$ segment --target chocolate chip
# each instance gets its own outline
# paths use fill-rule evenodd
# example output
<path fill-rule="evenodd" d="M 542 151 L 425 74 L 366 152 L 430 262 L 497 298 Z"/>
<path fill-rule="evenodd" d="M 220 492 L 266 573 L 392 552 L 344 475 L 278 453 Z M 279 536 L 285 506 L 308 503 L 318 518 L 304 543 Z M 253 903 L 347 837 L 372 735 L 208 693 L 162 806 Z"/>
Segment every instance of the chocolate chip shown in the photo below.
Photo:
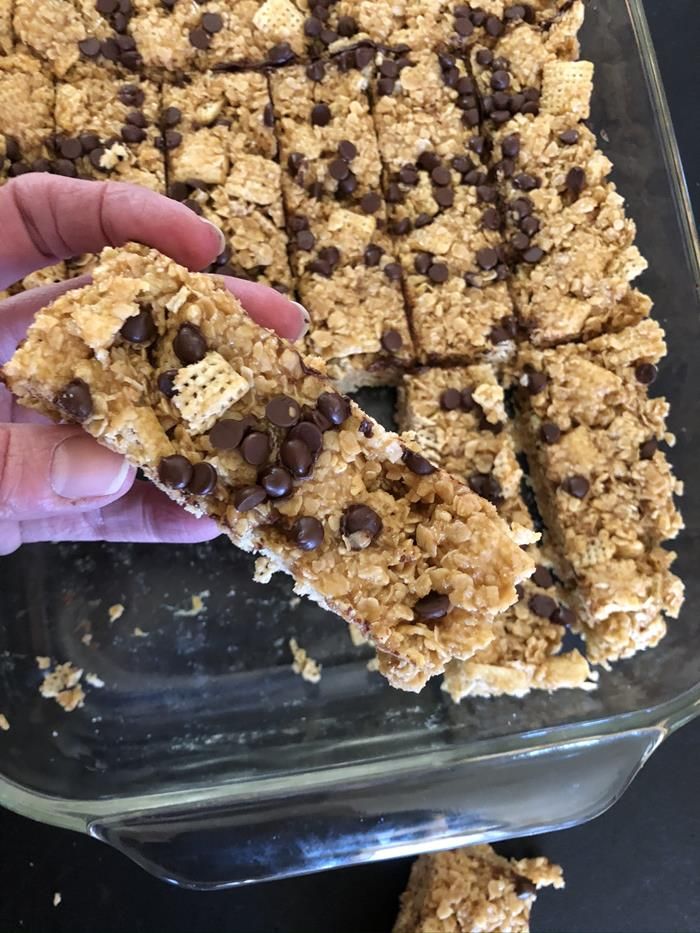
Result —
<path fill-rule="evenodd" d="M 321 31 L 319 38 L 324 45 L 329 46 L 335 42 L 338 38 L 338 33 L 335 31 L 324 27 Z"/>
<path fill-rule="evenodd" d="M 302 423 L 310 423 L 317 427 L 322 432 L 329 430 L 332 426 L 331 421 L 321 412 L 316 408 L 304 405 L 302 409 L 301 420 Z"/>
<path fill-rule="evenodd" d="M 146 139 L 146 133 L 142 128 L 130 124 L 126 124 L 121 129 L 121 136 L 123 141 L 129 143 L 134 144 L 142 141 Z"/>
<path fill-rule="evenodd" d="M 432 216 L 424 212 L 420 212 L 415 219 L 414 224 L 415 229 L 419 229 L 428 225 L 432 222 L 433 219 Z"/>
<path fill-rule="evenodd" d="M 358 184 L 356 176 L 351 171 L 347 177 L 338 182 L 337 195 L 339 196 L 347 197 L 354 193 Z"/>
<path fill-rule="evenodd" d="M 290 397 L 285 395 L 278 395 L 273 398 L 267 403 L 265 412 L 267 418 L 273 425 L 283 428 L 288 428 L 294 425 L 299 421 L 300 415 L 300 407 L 296 401 Z"/>
<path fill-rule="evenodd" d="M 532 577 L 533 582 L 538 586 L 544 589 L 551 588 L 554 584 L 554 579 L 549 569 L 543 565 L 537 565 L 534 573 Z"/>
<path fill-rule="evenodd" d="M 329 173 L 333 179 L 340 181 L 348 177 L 350 170 L 348 163 L 342 158 L 332 160 L 329 166 Z"/>
<path fill-rule="evenodd" d="M 524 217 L 520 223 L 520 228 L 524 234 L 530 237 L 534 236 L 540 229 L 540 223 L 538 219 L 532 215 L 528 217 Z"/>
<path fill-rule="evenodd" d="M 161 124 L 165 127 L 172 127 L 178 124 L 182 118 L 182 114 L 179 108 L 175 107 L 168 107 L 161 113 Z"/>
<path fill-rule="evenodd" d="M 314 517 L 308 516 L 300 516 L 294 522 L 290 531 L 291 537 L 298 547 L 304 550 L 309 551 L 317 549 L 323 543 L 324 537 L 324 531 L 323 526 L 319 520 Z"/>
<path fill-rule="evenodd" d="M 96 0 L 95 9 L 104 16 L 108 16 L 116 12 L 119 6 L 118 0 Z"/>
<path fill-rule="evenodd" d="M 272 64 L 285 64 L 294 60 L 296 56 L 288 42 L 282 42 L 271 47 L 267 54 L 268 61 Z"/>
<path fill-rule="evenodd" d="M 355 67 L 362 70 L 374 60 L 374 49 L 368 46 L 362 46 L 355 50 Z"/>
<path fill-rule="evenodd" d="M 523 260 L 529 264 L 535 264 L 541 261 L 544 256 L 544 251 L 539 247 L 535 246 L 528 249 L 522 253 Z"/>
<path fill-rule="evenodd" d="M 381 198 L 375 192 L 368 192 L 361 198 L 360 203 L 361 208 L 365 214 L 375 214 L 381 207 Z"/>
<path fill-rule="evenodd" d="M 433 189 L 433 197 L 439 206 L 445 208 L 452 206 L 454 202 L 454 193 L 451 187 L 439 187 Z"/>
<path fill-rule="evenodd" d="M 169 129 L 165 131 L 163 139 L 166 150 L 172 150 L 178 147 L 182 141 L 182 134 L 178 131 Z"/>
<path fill-rule="evenodd" d="M 449 270 L 446 264 L 442 263 L 433 263 L 428 270 L 428 278 L 433 282 L 437 284 L 441 284 L 447 281 L 449 277 Z"/>
<path fill-rule="evenodd" d="M 397 282 L 401 280 L 403 273 L 401 265 L 397 262 L 389 263 L 384 267 L 383 271 L 385 275 L 390 281 Z"/>
<path fill-rule="evenodd" d="M 93 413 L 93 404 L 90 389 L 84 380 L 77 378 L 68 383 L 54 398 L 54 403 L 61 412 L 76 421 L 81 423 L 87 420 Z"/>
<path fill-rule="evenodd" d="M 286 439 L 282 444 L 280 451 L 280 457 L 282 462 L 295 477 L 303 477 L 308 475 L 311 469 L 313 461 L 312 453 L 307 445 L 299 438 Z"/>
<path fill-rule="evenodd" d="M 654 364 L 647 362 L 642 362 L 637 365 L 635 369 L 635 377 L 638 382 L 643 385 L 650 385 L 656 380 L 658 372 L 657 368 Z"/>
<path fill-rule="evenodd" d="M 479 49 L 476 54 L 476 60 L 479 65 L 483 67 L 487 67 L 490 66 L 493 60 L 493 53 L 488 49 Z"/>
<path fill-rule="evenodd" d="M 176 392 L 174 381 L 178 371 L 174 369 L 161 372 L 157 378 L 157 385 L 159 390 L 165 397 L 169 399 L 173 398 Z"/>
<path fill-rule="evenodd" d="M 206 32 L 210 34 L 215 34 L 222 30 L 224 24 L 221 15 L 215 12 L 207 12 L 203 14 L 201 21 L 201 25 Z"/>
<path fill-rule="evenodd" d="M 325 103 L 316 103 L 312 109 L 310 118 L 312 125 L 324 127 L 328 125 L 331 120 L 332 115 L 329 106 Z"/>
<path fill-rule="evenodd" d="M 248 485 L 234 490 L 233 495 L 233 503 L 238 512 L 246 512 L 265 502 L 267 494 L 264 488 L 258 485 Z"/>
<path fill-rule="evenodd" d="M 217 473 L 213 465 L 205 461 L 203 461 L 194 465 L 192 476 L 187 485 L 187 490 L 194 495 L 201 496 L 209 495 L 215 490 L 218 479 Z"/>
<path fill-rule="evenodd" d="M 511 336 L 507 329 L 497 324 L 496 326 L 492 327 L 489 333 L 489 340 L 495 345 L 509 341 Z"/>
<path fill-rule="evenodd" d="M 200 50 L 205 50 L 209 49 L 211 41 L 207 32 L 202 27 L 198 27 L 189 31 L 189 41 L 192 46 Z"/>
<path fill-rule="evenodd" d="M 440 405 L 443 410 L 450 411 L 460 408 L 461 404 L 461 395 L 460 391 L 454 388 L 448 388 L 441 393 L 440 400 Z"/>
<path fill-rule="evenodd" d="M 421 455 L 405 447 L 402 456 L 403 461 L 411 472 L 417 475 L 430 475 L 436 472 L 437 468 L 425 458 Z"/>
<path fill-rule="evenodd" d="M 503 498 L 502 488 L 498 480 L 492 474 L 478 473 L 474 473 L 468 479 L 468 483 L 473 492 L 495 505 L 499 504 Z"/>
<path fill-rule="evenodd" d="M 313 459 L 316 460 L 322 449 L 323 445 L 323 438 L 322 429 L 315 424 L 309 421 L 302 421 L 291 428 L 287 436 L 287 440 L 301 440 L 308 448 Z"/>
<path fill-rule="evenodd" d="M 476 255 L 476 260 L 480 268 L 486 271 L 489 271 L 495 268 L 498 263 L 499 259 L 498 255 L 495 249 L 490 247 L 486 247 L 479 250 Z"/>
<path fill-rule="evenodd" d="M 79 136 L 80 145 L 84 153 L 89 153 L 100 146 L 100 142 L 99 137 L 93 133 L 84 133 Z"/>
<path fill-rule="evenodd" d="M 393 79 L 385 77 L 380 77 L 377 82 L 376 88 L 378 96 L 391 96 L 395 88 L 395 82 Z"/>
<path fill-rule="evenodd" d="M 524 232 L 519 232 L 514 234 L 510 242 L 514 249 L 519 252 L 523 252 L 530 247 L 530 239 Z"/>
<path fill-rule="evenodd" d="M 323 261 L 328 263 L 330 266 L 335 267 L 340 260 L 340 252 L 336 247 L 332 246 L 330 247 L 325 247 L 320 250 L 318 255 Z"/>
<path fill-rule="evenodd" d="M 99 40 L 93 37 L 89 37 L 78 42 L 79 51 L 87 58 L 94 58 L 99 55 L 101 47 Z"/>
<path fill-rule="evenodd" d="M 477 27 L 483 26 L 486 21 L 487 14 L 483 9 L 479 8 L 471 11 L 470 16 L 472 23 Z"/>
<path fill-rule="evenodd" d="M 447 616 L 451 609 L 451 604 L 448 596 L 432 590 L 428 595 L 418 600 L 414 605 L 414 616 L 417 621 L 433 621 L 438 620 Z"/>
<path fill-rule="evenodd" d="M 286 497 L 290 495 L 293 489 L 293 482 L 290 473 L 283 467 L 277 465 L 273 465 L 262 471 L 258 476 L 258 484 L 263 487 L 268 497 L 272 499 L 278 499 Z"/>
<path fill-rule="evenodd" d="M 338 152 L 339 156 L 347 162 L 353 161 L 357 155 L 357 147 L 350 141 L 344 140 L 339 143 Z"/>
<path fill-rule="evenodd" d="M 418 183 L 419 177 L 418 171 L 416 166 L 410 163 L 406 163 L 399 171 L 398 176 L 400 181 L 404 184 L 410 186 L 414 186 Z"/>
<path fill-rule="evenodd" d="M 11 162 L 16 162 L 21 160 L 21 151 L 16 138 L 5 134 L 5 154 L 7 159 Z"/>
<path fill-rule="evenodd" d="M 165 457 L 161 459 L 158 467 L 158 475 L 161 482 L 165 485 L 175 489 L 185 489 L 193 478 L 193 466 L 187 458 L 181 455 L 176 454 Z"/>
<path fill-rule="evenodd" d="M 436 166 L 431 172 L 431 179 L 434 184 L 441 187 L 448 186 L 451 182 L 451 175 L 449 170 L 443 166 Z"/>
<path fill-rule="evenodd" d="M 544 422 L 540 428 L 540 436 L 544 443 L 551 445 L 558 443 L 561 437 L 561 429 L 556 424 L 549 422 Z"/>
<path fill-rule="evenodd" d="M 529 609 L 536 615 L 542 618 L 549 619 L 557 609 L 557 604 L 552 598 L 544 594 L 535 594 L 529 599 L 528 604 Z"/>
<path fill-rule="evenodd" d="M 643 443 L 640 447 L 640 460 L 652 460 L 659 447 L 657 439 L 652 438 Z"/>
<path fill-rule="evenodd" d="M 465 17 L 456 17 L 454 21 L 454 28 L 456 33 L 463 38 L 469 37 L 474 32 L 474 27 L 471 21 Z"/>
<path fill-rule="evenodd" d="M 422 169 L 426 171 L 431 172 L 441 164 L 441 160 L 439 156 L 433 152 L 429 151 L 424 151 L 419 156 L 417 160 L 417 165 Z"/>
<path fill-rule="evenodd" d="M 314 248 L 316 241 L 315 237 L 309 230 L 301 230 L 296 236 L 296 244 L 298 248 L 303 251 L 310 251 Z"/>
<path fill-rule="evenodd" d="M 572 628 L 576 621 L 575 613 L 568 607 L 560 603 L 550 617 L 550 622 Z"/>
<path fill-rule="evenodd" d="M 348 507 L 344 512 L 341 518 L 340 527 L 341 533 L 352 550 L 359 550 L 368 547 L 378 536 L 382 532 L 383 524 L 381 518 L 372 508 L 363 504 L 355 504 Z"/>
<path fill-rule="evenodd" d="M 185 206 L 199 216 L 202 216 L 203 212 L 201 207 L 197 202 L 189 198 L 182 202 L 184 206 Z M 223 268 L 219 270 L 219 274 L 227 274 Z"/>
<path fill-rule="evenodd" d="M 504 31 L 504 26 L 501 20 L 496 15 L 489 15 L 485 22 L 485 29 L 488 35 L 494 38 L 500 37 Z"/>
<path fill-rule="evenodd" d="M 504 157 L 514 159 L 519 155 L 521 143 L 519 134 L 511 134 L 503 139 L 501 146 L 502 153 Z"/>
<path fill-rule="evenodd" d="M 525 197 L 521 197 L 516 199 L 509 204 L 509 208 L 517 218 L 521 219 L 531 215 L 533 210 L 533 205 L 531 200 Z"/>
<path fill-rule="evenodd" d="M 157 329 L 153 317 L 151 305 L 141 306 L 141 308 L 138 313 L 127 318 L 120 330 L 121 336 L 128 342 L 136 344 L 145 344 L 151 342 L 157 335 Z"/>
<path fill-rule="evenodd" d="M 403 340 L 401 335 L 397 330 L 391 329 L 383 333 L 380 342 L 383 349 L 392 354 L 397 353 L 401 348 L 403 344 Z"/>
<path fill-rule="evenodd" d="M 244 438 L 240 446 L 241 455 L 246 462 L 254 466 L 259 466 L 266 462 L 269 456 L 271 448 L 270 438 L 265 432 L 259 431 L 250 431 Z"/>
<path fill-rule="evenodd" d="M 576 198 L 581 194 L 586 184 L 586 178 L 585 171 L 579 167 L 572 167 L 567 174 L 565 183 L 566 187 L 570 194 Z"/>
<path fill-rule="evenodd" d="M 505 91 L 510 85 L 510 76 L 506 70 L 495 70 L 492 75 L 490 81 L 491 88 L 495 91 Z"/>
<path fill-rule="evenodd" d="M 481 185 L 477 187 L 477 195 L 479 202 L 492 204 L 496 202 L 497 198 L 497 192 L 494 187 L 487 185 Z"/>
<path fill-rule="evenodd" d="M 173 342 L 173 350 L 180 361 L 186 365 L 197 363 L 203 359 L 207 352 L 207 347 L 206 342 L 199 328 L 195 324 L 185 323 L 180 328 Z"/>
<path fill-rule="evenodd" d="M 372 244 L 365 249 L 364 256 L 364 262 L 367 267 L 373 267 L 378 266 L 384 252 L 382 248 L 376 245 Z"/>
<path fill-rule="evenodd" d="M 255 420 L 249 415 L 240 420 L 230 419 L 221 419 L 209 431 L 209 442 L 215 449 L 224 451 L 237 449 L 241 444 L 245 436 L 255 425 Z"/>
<path fill-rule="evenodd" d="M 82 146 L 79 140 L 75 138 L 66 138 L 61 140 L 59 146 L 59 150 L 62 156 L 67 159 L 72 160 L 79 158 L 82 154 Z"/>
<path fill-rule="evenodd" d="M 414 268 L 417 273 L 423 275 L 427 275 L 428 271 L 432 265 L 433 261 L 431 254 L 424 252 L 419 252 L 414 259 Z"/>
<path fill-rule="evenodd" d="M 560 133 L 558 137 L 561 143 L 568 146 L 575 145 L 579 140 L 579 133 L 576 129 L 568 129 Z"/>
<path fill-rule="evenodd" d="M 354 36 L 358 31 L 358 26 L 356 20 L 351 16 L 345 15 L 338 18 L 337 29 L 339 36 L 346 38 Z"/>
<path fill-rule="evenodd" d="M 322 21 L 314 16 L 313 16 L 306 19 L 304 23 L 304 34 L 309 38 L 315 38 L 319 37 L 323 28 L 323 24 Z"/>
<path fill-rule="evenodd" d="M 532 396 L 539 394 L 544 390 L 548 382 L 548 378 L 544 373 L 538 372 L 528 372 L 526 378 L 526 384 L 528 393 Z"/>
<path fill-rule="evenodd" d="M 538 180 L 533 176 L 527 173 L 520 173 L 514 177 L 513 182 L 514 187 L 524 191 L 530 191 L 536 189 L 539 185 Z"/>
<path fill-rule="evenodd" d="M 501 218 L 497 209 L 493 208 L 488 208 L 482 215 L 481 222 L 484 229 L 495 232 L 501 229 Z"/>
<path fill-rule="evenodd" d="M 97 170 L 106 172 L 108 169 L 100 163 L 105 153 L 105 148 L 99 147 L 90 152 L 88 156 L 89 161 L 93 167 Z"/>
<path fill-rule="evenodd" d="M 526 14 L 526 10 L 525 6 L 518 4 L 505 8 L 504 15 L 504 19 L 511 21 L 518 21 L 524 19 Z"/>
<path fill-rule="evenodd" d="M 574 475 L 573 476 L 565 478 L 561 485 L 563 490 L 575 498 L 582 499 L 587 495 L 590 489 L 590 483 L 583 475 Z"/>
<path fill-rule="evenodd" d="M 476 127 L 479 123 L 480 117 L 478 108 L 475 107 L 470 109 L 465 110 L 462 115 L 462 121 L 464 125 L 471 128 Z"/>
<path fill-rule="evenodd" d="M 325 67 L 322 61 L 316 61 L 309 64 L 306 69 L 306 75 L 311 81 L 318 82 L 322 81 L 325 76 Z"/>
<path fill-rule="evenodd" d="M 350 417 L 351 411 L 350 401 L 343 396 L 329 392 L 324 392 L 317 398 L 317 406 L 319 410 L 332 424 L 337 426 L 341 425 Z"/>

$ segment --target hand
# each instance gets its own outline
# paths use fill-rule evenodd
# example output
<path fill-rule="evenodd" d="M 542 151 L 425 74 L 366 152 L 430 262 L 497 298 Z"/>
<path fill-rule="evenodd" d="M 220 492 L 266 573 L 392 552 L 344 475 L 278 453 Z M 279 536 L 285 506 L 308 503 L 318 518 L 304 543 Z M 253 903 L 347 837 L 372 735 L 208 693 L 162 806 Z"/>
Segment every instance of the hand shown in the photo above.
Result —
<path fill-rule="evenodd" d="M 214 538 L 219 532 L 212 520 L 191 516 L 149 483 L 135 481 L 135 471 L 123 458 L 102 447 L 78 427 L 54 425 L 36 413 L 20 408 L 5 388 L 0 385 L 0 553 L 10 553 L 23 542 L 77 540 L 196 542 Z M 36 270 L 66 258 L 135 240 L 157 249 L 191 269 L 203 269 L 224 249 L 222 232 L 179 203 L 133 185 L 73 180 L 42 174 L 20 176 L 0 188 L 0 289 Z M 293 341 L 305 331 L 306 317 L 302 308 L 266 286 L 229 278 L 225 283 L 255 321 Z M 0 365 L 6 363 L 23 337 L 36 312 L 65 291 L 90 281 L 85 277 L 25 292 L 0 303 Z"/>

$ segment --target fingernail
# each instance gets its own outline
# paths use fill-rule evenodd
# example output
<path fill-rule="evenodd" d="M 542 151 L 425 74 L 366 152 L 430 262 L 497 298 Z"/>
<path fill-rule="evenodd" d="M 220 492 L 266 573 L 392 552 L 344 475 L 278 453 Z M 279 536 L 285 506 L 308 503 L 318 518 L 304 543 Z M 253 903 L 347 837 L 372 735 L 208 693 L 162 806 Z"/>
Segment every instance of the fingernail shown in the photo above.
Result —
<path fill-rule="evenodd" d="M 226 246 L 226 242 L 225 237 L 221 229 L 215 224 L 211 221 L 205 218 L 199 218 L 202 222 L 210 226 L 216 233 L 218 238 L 219 244 L 217 255 L 220 255 L 224 250 Z"/>
<path fill-rule="evenodd" d="M 302 329 L 297 338 L 297 339 L 301 339 L 309 330 L 311 322 L 311 317 L 307 309 L 301 304 L 297 302 L 292 302 L 293 305 L 299 309 L 303 319 L 303 324 Z"/>
<path fill-rule="evenodd" d="M 73 499 L 110 495 L 118 491 L 127 477 L 129 466 L 124 458 L 99 445 L 88 435 L 74 435 L 61 442 L 54 452 L 50 469 L 50 483 L 55 494 L 64 498 Z"/>

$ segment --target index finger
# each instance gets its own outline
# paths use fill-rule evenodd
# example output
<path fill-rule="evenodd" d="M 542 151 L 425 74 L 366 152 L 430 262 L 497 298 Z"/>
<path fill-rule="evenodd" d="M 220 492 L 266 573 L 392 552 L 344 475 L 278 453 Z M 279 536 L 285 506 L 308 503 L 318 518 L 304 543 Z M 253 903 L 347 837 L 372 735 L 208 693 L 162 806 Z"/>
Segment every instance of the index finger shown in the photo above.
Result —
<path fill-rule="evenodd" d="M 214 225 L 199 217 L 182 204 L 147 189 L 126 183 L 87 181 L 63 178 L 44 173 L 32 173 L 12 179 L 0 189 L 0 217 L 3 235 L 0 241 L 0 289 L 43 267 L 86 252 L 97 252 L 106 246 L 119 246 L 131 240 L 156 249 L 191 269 L 204 269 L 224 248 L 223 236 Z"/>

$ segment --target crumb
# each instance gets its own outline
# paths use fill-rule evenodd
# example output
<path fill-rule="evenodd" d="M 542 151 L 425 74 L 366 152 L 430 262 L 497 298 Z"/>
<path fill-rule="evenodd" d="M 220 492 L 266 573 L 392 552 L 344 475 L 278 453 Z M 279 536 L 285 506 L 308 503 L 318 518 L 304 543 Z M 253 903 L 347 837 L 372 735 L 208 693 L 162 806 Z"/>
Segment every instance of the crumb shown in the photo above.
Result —
<path fill-rule="evenodd" d="M 253 578 L 255 582 L 262 584 L 268 583 L 275 571 L 272 561 L 267 556 L 261 556 L 256 559 L 254 567 L 254 573 Z"/>
<path fill-rule="evenodd" d="M 174 615 L 177 617 L 194 617 L 202 613 L 205 609 L 204 599 L 206 599 L 210 594 L 210 590 L 204 590 L 197 594 L 192 595 L 191 600 L 191 609 L 179 609 L 175 610 Z"/>
<path fill-rule="evenodd" d="M 138 626 L 134 628 L 132 633 L 133 637 L 144 638 L 148 637 L 148 633 L 145 632 Z"/>
<path fill-rule="evenodd" d="M 94 673 L 90 672 L 85 675 L 85 681 L 91 686 L 96 688 L 100 688 L 104 687 L 105 683 L 99 676 Z"/>
<path fill-rule="evenodd" d="M 53 898 L 52 902 L 54 907 L 55 907 L 59 906 L 62 900 L 62 896 L 60 892 L 55 892 L 53 896 Z"/>
<path fill-rule="evenodd" d="M 51 658 L 44 656 L 37 656 L 36 659 L 37 665 L 40 670 L 47 670 L 51 665 Z"/>
<path fill-rule="evenodd" d="M 93 637 L 91 633 L 86 633 L 81 637 L 81 641 L 84 645 L 89 646 L 92 642 Z"/>
<path fill-rule="evenodd" d="M 9 722 L 7 718 L 4 714 L 0 714 L 0 730 L 7 732 L 10 728 Z"/>
<path fill-rule="evenodd" d="M 311 658 L 303 648 L 301 648 L 295 638 L 291 638 L 288 643 L 294 659 L 292 665 L 292 669 L 306 681 L 312 683 L 318 683 L 321 678 L 321 665 Z"/>
<path fill-rule="evenodd" d="M 109 607 L 108 611 L 109 617 L 111 624 L 121 618 L 125 610 L 124 604 L 118 603 Z"/>
<path fill-rule="evenodd" d="M 353 645 L 358 647 L 369 644 L 369 639 L 364 635 L 359 627 L 351 623 L 348 626 L 348 632 Z"/>
<path fill-rule="evenodd" d="M 376 656 L 367 661 L 366 668 L 369 672 L 374 672 L 379 671 L 379 660 Z"/>
<path fill-rule="evenodd" d="M 289 605 L 290 609 L 294 609 L 298 607 L 301 601 L 300 597 L 296 596 L 292 596 L 289 601 Z"/>
<path fill-rule="evenodd" d="M 56 665 L 53 671 L 48 670 L 51 665 L 50 659 L 42 657 L 41 661 L 48 661 L 48 665 L 39 665 L 41 669 L 46 671 L 43 681 L 40 687 L 40 692 L 43 697 L 54 699 L 66 712 L 70 712 L 84 705 L 85 694 L 80 684 L 84 669 L 74 667 L 70 662 Z"/>

